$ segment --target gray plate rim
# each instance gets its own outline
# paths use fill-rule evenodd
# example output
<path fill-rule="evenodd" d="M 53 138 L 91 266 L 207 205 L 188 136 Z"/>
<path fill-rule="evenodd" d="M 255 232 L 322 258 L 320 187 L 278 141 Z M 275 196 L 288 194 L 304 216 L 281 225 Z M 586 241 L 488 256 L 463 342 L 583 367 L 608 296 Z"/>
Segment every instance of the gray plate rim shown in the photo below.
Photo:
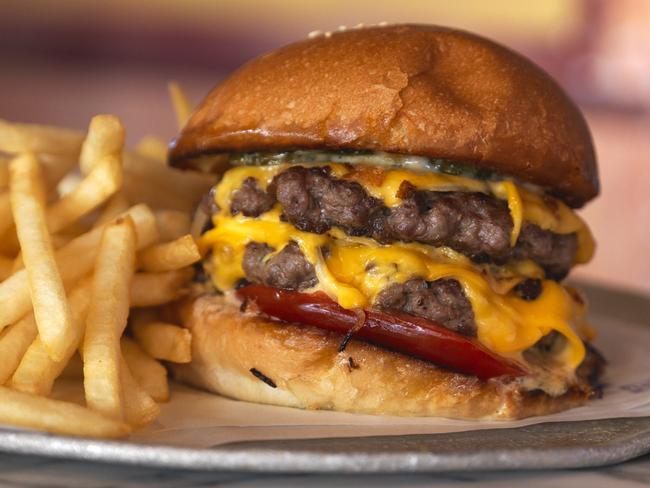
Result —
<path fill-rule="evenodd" d="M 650 417 L 586 421 L 545 423 L 511 429 L 499 429 L 431 435 L 383 436 L 356 438 L 339 438 L 244 442 L 225 444 L 206 449 L 184 448 L 160 445 L 147 445 L 118 441 L 91 440 L 20 431 L 0 430 L 0 451 L 12 453 L 173 469 L 297 473 L 369 473 L 477 471 L 595 467 L 622 462 L 650 452 Z"/>

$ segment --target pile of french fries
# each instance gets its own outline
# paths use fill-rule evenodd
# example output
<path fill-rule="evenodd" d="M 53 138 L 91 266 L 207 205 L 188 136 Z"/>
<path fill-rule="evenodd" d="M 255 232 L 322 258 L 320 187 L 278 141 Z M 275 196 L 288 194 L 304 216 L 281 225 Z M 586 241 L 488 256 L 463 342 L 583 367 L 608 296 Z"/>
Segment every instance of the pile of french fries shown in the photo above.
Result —
<path fill-rule="evenodd" d="M 159 413 L 159 403 L 169 400 L 167 372 L 161 361 L 184 363 L 191 361 L 191 336 L 188 330 L 160 319 L 159 307 L 184 296 L 193 277 L 193 264 L 202 258 L 190 233 L 191 210 L 214 182 L 211 176 L 181 172 L 166 166 L 166 145 L 153 137 L 145 138 L 132 152 L 124 149 L 125 130 L 117 116 L 99 115 L 92 119 L 86 134 L 62 128 L 12 123 L 0 120 L 0 386 L 0 423 L 64 434 L 112 438 L 122 436 L 153 421 Z M 83 382 L 85 405 L 50 398 L 57 379 L 63 375 Z M 180 125 L 191 111 L 183 92 L 173 84 L 170 90 Z"/>

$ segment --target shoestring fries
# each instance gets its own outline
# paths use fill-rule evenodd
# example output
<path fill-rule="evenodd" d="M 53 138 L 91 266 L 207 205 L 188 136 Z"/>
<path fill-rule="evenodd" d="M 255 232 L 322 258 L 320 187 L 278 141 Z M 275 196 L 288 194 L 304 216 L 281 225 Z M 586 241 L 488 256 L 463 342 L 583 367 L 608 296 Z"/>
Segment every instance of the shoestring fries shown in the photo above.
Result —
<path fill-rule="evenodd" d="M 0 386 L 0 423 L 68 435 L 112 438 L 122 437 L 152 421 L 159 414 L 159 402 L 167 402 L 170 392 L 164 361 L 188 362 L 191 357 L 191 336 L 188 330 L 160 320 L 157 308 L 186 295 L 194 273 L 192 265 L 201 258 L 190 232 L 191 213 L 202 196 L 214 183 L 213 176 L 189 174 L 166 166 L 165 143 L 152 137 L 144 138 L 134 152 L 124 149 L 125 129 L 119 118 L 113 115 L 93 116 L 86 133 L 64 128 L 0 120 Z M 59 382 L 83 383 L 86 403 L 49 399 Z M 178 85 L 169 86 L 178 123 L 184 123 L 192 108 Z"/>

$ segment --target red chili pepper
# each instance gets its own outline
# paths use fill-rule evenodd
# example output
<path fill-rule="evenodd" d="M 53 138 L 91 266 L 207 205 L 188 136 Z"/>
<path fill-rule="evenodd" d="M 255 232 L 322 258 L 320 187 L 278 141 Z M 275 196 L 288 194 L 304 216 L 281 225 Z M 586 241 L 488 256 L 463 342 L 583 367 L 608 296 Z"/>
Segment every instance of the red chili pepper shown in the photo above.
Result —
<path fill-rule="evenodd" d="M 371 310 L 365 310 L 365 324 L 354 335 L 354 337 L 446 367 L 462 373 L 474 375 L 483 380 L 500 376 L 522 376 L 528 373 L 519 365 L 496 355 L 471 339 L 443 327 L 423 318 L 400 313 L 388 313 Z M 289 291 L 258 285 L 250 285 L 237 290 L 239 298 L 252 300 L 260 311 L 272 317 L 285 321 L 314 326 L 342 334 L 345 334 L 359 322 L 358 312 L 342 308 L 325 294 L 320 292 L 311 294 Z"/>

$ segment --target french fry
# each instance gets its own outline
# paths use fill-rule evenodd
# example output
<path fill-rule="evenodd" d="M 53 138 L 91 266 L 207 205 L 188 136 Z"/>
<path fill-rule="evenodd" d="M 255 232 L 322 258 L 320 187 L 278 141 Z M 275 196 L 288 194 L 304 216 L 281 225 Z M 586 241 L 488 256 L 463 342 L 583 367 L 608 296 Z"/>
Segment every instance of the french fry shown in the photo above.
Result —
<path fill-rule="evenodd" d="M 182 129 L 188 120 L 193 110 L 193 106 L 185 92 L 179 84 L 175 82 L 170 82 L 168 85 L 169 94 L 173 105 L 177 121 L 178 128 Z"/>
<path fill-rule="evenodd" d="M 192 211 L 200 199 L 214 184 L 216 180 L 215 176 L 196 172 L 183 171 L 165 166 L 131 152 L 126 151 L 124 155 L 123 163 L 124 175 L 124 191 L 129 201 L 146 203 L 155 208 L 180 210 L 188 212 Z"/>
<path fill-rule="evenodd" d="M 191 334 L 189 330 L 175 325 L 162 322 L 142 322 L 135 320 L 130 327 L 136 342 L 141 346 L 143 350 L 153 358 L 178 363 L 187 363 L 191 361 Z"/>
<path fill-rule="evenodd" d="M 169 271 L 182 268 L 190 265 L 201 260 L 201 256 L 192 235 L 186 235 L 173 241 L 159 244 L 153 245 L 141 251 L 138 255 L 138 261 L 140 266 L 144 271 L 153 272 Z"/>
<path fill-rule="evenodd" d="M 155 213 L 159 228 L 161 241 L 170 241 L 190 233 L 191 221 L 188 213 L 186 212 L 174 210 L 158 210 Z"/>
<path fill-rule="evenodd" d="M 4 281 L 6 278 L 12 274 L 13 264 L 13 260 L 4 256 L 0 255 L 0 282 Z"/>
<path fill-rule="evenodd" d="M 103 227 L 98 227 L 74 239 L 56 252 L 56 260 L 63 281 L 66 286 L 72 286 L 92 269 L 103 232 Z M 0 284 L 0 329 L 16 321 L 28 313 L 31 308 L 30 290 L 26 271 L 24 269 L 15 273 Z M 135 226 L 138 250 L 157 241 L 159 236 L 155 217 L 152 211 L 145 205 L 136 205 L 127 211 L 123 216 L 128 216 L 132 219 Z"/>
<path fill-rule="evenodd" d="M 0 192 L 0 235 L 4 235 L 6 233 L 12 228 L 13 222 L 13 216 L 11 211 L 11 207 L 10 198 L 9 192 Z"/>
<path fill-rule="evenodd" d="M 79 155 L 83 139 L 83 134 L 77 131 L 44 125 L 11 123 L 0 119 L 0 151 L 12 154 L 27 152 L 45 153 L 60 156 L 64 156 L 76 160 Z"/>
<path fill-rule="evenodd" d="M 149 423 L 158 416 L 160 412 L 160 408 L 150 395 L 141 387 L 135 379 L 125 359 L 121 356 L 120 369 L 120 377 L 124 393 L 124 414 L 127 423 L 134 427 L 141 427 Z"/>
<path fill-rule="evenodd" d="M 150 136 L 145 136 L 138 144 L 135 149 L 135 152 L 141 156 L 152 160 L 162 165 L 167 165 L 167 145 L 163 141 L 156 137 Z"/>
<path fill-rule="evenodd" d="M 57 266 L 52 245 L 46 224 L 42 191 L 43 185 L 38 162 L 34 156 L 28 153 L 12 160 L 10 164 L 10 192 L 12 211 L 27 273 L 31 298 L 35 317 L 41 339 L 51 357 L 55 360 L 61 360 L 67 344 L 72 337 L 71 315 L 62 279 Z"/>
<path fill-rule="evenodd" d="M 118 156 L 122 151 L 124 145 L 125 131 L 120 119 L 116 116 L 112 115 L 97 115 L 90 121 L 88 132 L 82 146 L 79 161 L 80 168 L 83 174 L 88 174 L 92 168 L 107 156 Z"/>
<path fill-rule="evenodd" d="M 122 422 L 109 419 L 98 413 L 76 404 L 55 400 L 20 392 L 14 391 L 5 387 L 0 387 L 0 423 L 36 429 L 58 434 L 104 438 L 118 438 L 126 436 L 130 431 L 130 427 Z"/>
<path fill-rule="evenodd" d="M 177 299 L 181 297 L 185 294 L 187 284 L 194 275 L 194 271 L 190 267 L 177 270 L 158 273 L 136 273 L 133 278 L 131 285 L 130 303 L 132 307 L 147 307 L 161 305 Z"/>
<path fill-rule="evenodd" d="M 4 384 L 9 380 L 19 364 L 24 354 L 37 335 L 37 328 L 33 313 L 30 314 L 9 327 L 4 331 L 0 337 L 0 368 L 0 385 Z"/>
<path fill-rule="evenodd" d="M 69 301 L 72 313 L 73 337 L 60 361 L 55 361 L 50 358 L 38 335 L 34 340 L 25 353 L 11 379 L 10 386 L 15 390 L 46 396 L 50 395 L 54 381 L 58 378 L 81 343 L 85 328 L 85 321 L 90 301 L 90 289 L 91 279 L 87 278 L 81 282 L 70 294 Z"/>
<path fill-rule="evenodd" d="M 118 190 L 122 183 L 122 171 L 120 159 L 113 155 L 108 155 L 94 166 L 84 179 L 68 194 L 53 204 L 47 211 L 47 224 L 50 232 L 55 233 L 65 228 L 99 206 Z"/>
<path fill-rule="evenodd" d="M 129 202 L 125 195 L 120 191 L 111 197 L 99 216 L 93 224 L 93 227 L 99 227 L 113 220 L 129 209 Z"/>
<path fill-rule="evenodd" d="M 167 377 L 167 371 L 164 366 L 144 352 L 136 342 L 126 337 L 122 337 L 121 342 L 122 353 L 126 361 L 133 376 L 137 382 L 156 402 L 166 402 L 169 398 L 169 387 Z"/>
<path fill-rule="evenodd" d="M 92 286 L 92 295 L 86 323 L 86 331 L 83 346 L 84 376 L 84 385 L 86 404 L 92 409 L 112 418 L 120 420 L 124 418 L 124 394 L 120 370 L 121 355 L 119 339 L 127 323 L 129 310 L 129 287 L 135 266 L 136 236 L 134 227 L 130 218 L 124 218 L 106 226 L 102 236 L 101 242 L 95 265 Z"/>
<path fill-rule="evenodd" d="M 8 169 L 9 161 L 7 158 L 0 156 L 0 190 L 4 190 L 8 188 L 9 182 L 9 171 Z"/>

